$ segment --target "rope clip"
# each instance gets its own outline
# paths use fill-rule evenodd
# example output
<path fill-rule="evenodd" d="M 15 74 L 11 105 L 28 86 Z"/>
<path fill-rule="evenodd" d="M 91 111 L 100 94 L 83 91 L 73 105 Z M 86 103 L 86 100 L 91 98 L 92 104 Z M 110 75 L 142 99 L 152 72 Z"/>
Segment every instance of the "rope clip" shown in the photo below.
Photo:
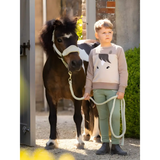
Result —
<path fill-rule="evenodd" d="M 69 82 L 73 79 L 71 79 L 72 73 L 71 71 L 68 71 L 69 76 L 68 80 Z"/>

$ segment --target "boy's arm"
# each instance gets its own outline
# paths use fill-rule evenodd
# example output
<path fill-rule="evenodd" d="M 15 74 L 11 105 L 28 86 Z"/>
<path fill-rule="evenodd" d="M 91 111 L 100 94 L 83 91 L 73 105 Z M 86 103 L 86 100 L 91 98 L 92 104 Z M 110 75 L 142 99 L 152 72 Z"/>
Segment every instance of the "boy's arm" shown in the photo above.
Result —
<path fill-rule="evenodd" d="M 92 49 L 89 55 L 89 61 L 87 71 L 86 81 L 85 88 L 85 93 L 86 93 L 90 94 L 92 87 L 92 83 L 94 70 L 92 56 Z"/>
<path fill-rule="evenodd" d="M 125 93 L 125 88 L 127 87 L 128 77 L 127 65 L 125 55 L 123 48 L 121 48 L 118 58 L 118 63 L 119 77 L 120 79 L 118 92 L 123 93 Z"/>

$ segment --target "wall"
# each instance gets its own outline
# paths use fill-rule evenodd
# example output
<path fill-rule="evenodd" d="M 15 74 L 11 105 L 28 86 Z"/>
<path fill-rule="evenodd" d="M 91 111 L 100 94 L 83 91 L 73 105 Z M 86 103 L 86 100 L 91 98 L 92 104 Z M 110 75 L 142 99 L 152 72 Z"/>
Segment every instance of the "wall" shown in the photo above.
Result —
<path fill-rule="evenodd" d="M 41 111 L 44 110 L 44 89 L 43 85 L 42 74 L 44 62 L 44 54 L 43 50 L 40 45 L 38 37 L 39 35 L 39 33 L 43 25 L 43 0 L 35 0 L 35 80 L 36 98 L 36 109 L 37 111 Z M 47 15 L 46 19 L 48 20 L 59 17 L 61 9 L 60 0 L 46 0 L 47 10 Z"/>
<path fill-rule="evenodd" d="M 96 9 L 95 22 L 100 19 L 108 18 L 113 24 L 114 28 L 113 26 L 113 33 L 114 31 L 113 38 L 112 42 L 115 43 L 116 43 L 116 26 L 115 19 L 116 15 L 114 11 L 114 13 L 108 13 L 106 6 L 107 8 L 107 1 L 111 1 L 113 2 L 116 0 L 97 0 L 95 1 Z M 87 27 L 88 29 L 87 25 L 89 25 L 85 23 L 86 21 L 86 19 L 91 19 L 89 18 L 94 16 L 93 14 L 87 15 L 89 17 L 86 17 L 86 8 L 87 8 L 86 4 L 88 3 L 85 3 L 90 1 L 88 0 L 82 0 L 82 7 L 83 23 L 84 21 L 83 26 L 83 37 L 84 39 L 88 38 L 88 37 L 87 36 L 86 38 Z M 89 37 L 90 38 L 95 39 L 95 37 L 93 36 L 91 37 Z M 94 35 L 94 29 L 92 34 Z M 94 27 L 94 24 L 91 26 Z M 90 25 L 89 29 L 91 27 Z M 90 7 L 89 5 L 88 7 Z"/>
<path fill-rule="evenodd" d="M 116 43 L 116 35 L 117 37 L 116 28 L 116 24 L 115 22 L 116 16 L 115 12 L 109 13 L 107 9 L 108 5 L 107 7 L 107 1 L 111 2 L 115 2 L 115 0 L 96 0 L 96 21 L 100 19 L 108 18 L 112 23 L 113 25 L 113 36 L 112 43 Z"/>
<path fill-rule="evenodd" d="M 114 32 L 113 38 L 112 42 L 122 46 L 125 50 L 129 49 L 130 48 L 138 47 L 140 42 L 140 9 L 139 0 L 96 0 L 96 21 L 103 18 L 107 18 L 110 19 L 114 26 L 113 30 Z M 35 0 L 35 53 L 36 57 L 35 58 L 35 65 L 36 63 L 35 69 L 35 73 L 36 95 L 36 110 L 44 110 L 44 91 L 42 77 L 42 73 L 44 61 L 44 54 L 42 49 L 39 44 L 38 35 L 42 27 L 43 23 L 43 8 L 42 4 L 43 0 Z M 60 14 L 65 7 L 65 6 L 70 7 L 75 7 L 73 11 L 74 15 L 77 16 L 83 15 L 83 39 L 86 39 L 86 1 L 88 0 L 80 0 L 76 1 L 68 0 L 46 0 L 47 4 L 47 20 L 49 20 L 55 18 L 60 17 Z M 107 8 L 107 1 L 115 1 L 116 3 L 115 13 L 107 13 L 106 6 Z M 82 10 L 81 12 L 81 8 L 82 6 Z"/>
<path fill-rule="evenodd" d="M 82 31 L 83 39 L 86 39 L 86 0 L 82 0 L 82 12 L 83 20 L 82 18 L 83 22 L 83 30 Z"/>
<path fill-rule="evenodd" d="M 116 0 L 116 22 L 117 40 L 117 44 L 122 46 L 124 49 L 125 50 L 136 47 L 138 47 L 140 43 L 140 0 Z"/>
<path fill-rule="evenodd" d="M 82 4 L 82 0 L 62 0 L 63 4 L 62 5 L 62 11 L 66 9 L 65 8 L 71 9 L 69 8 L 73 9 L 73 15 L 77 17 L 81 16 L 82 12 L 81 6 Z"/>
<path fill-rule="evenodd" d="M 39 33 L 43 25 L 43 0 L 35 0 L 35 80 L 36 98 L 36 110 L 39 111 L 43 111 L 44 109 L 44 90 L 42 77 L 42 73 L 45 59 L 43 50 L 40 45 L 38 37 L 39 37 Z M 74 1 L 70 0 L 46 0 L 46 15 L 47 15 L 46 19 L 47 21 L 53 19 L 59 18 L 60 16 L 60 15 L 66 7 L 73 7 L 73 12 L 74 16 L 80 16 L 82 11 L 81 12 L 81 7 L 82 3 L 81 0 Z"/>
<path fill-rule="evenodd" d="M 113 29 L 114 35 L 113 33 L 113 38 L 112 42 L 122 46 L 124 49 L 125 50 L 136 47 L 138 47 L 140 43 L 140 0 L 96 0 L 96 21 L 100 19 L 107 18 L 112 22 L 114 27 Z M 107 5 L 107 1 L 115 1 L 115 13 L 107 13 L 107 8 L 106 10 Z M 83 21 L 86 22 L 86 1 L 88 0 L 82 0 L 82 9 Z M 83 26 L 83 34 L 84 40 L 86 37 L 86 23 L 84 23 Z"/>

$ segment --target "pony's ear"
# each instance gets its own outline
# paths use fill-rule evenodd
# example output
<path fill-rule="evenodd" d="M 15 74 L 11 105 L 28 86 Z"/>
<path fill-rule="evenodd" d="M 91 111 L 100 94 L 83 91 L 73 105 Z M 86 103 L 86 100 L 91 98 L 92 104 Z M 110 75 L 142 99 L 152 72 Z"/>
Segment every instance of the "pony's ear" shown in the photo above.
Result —
<path fill-rule="evenodd" d="M 61 26 L 62 24 L 61 20 L 60 19 L 56 19 L 54 23 L 53 22 L 54 30 L 57 26 Z"/>
<path fill-rule="evenodd" d="M 73 21 L 76 23 L 77 23 L 78 18 L 76 16 Z"/>

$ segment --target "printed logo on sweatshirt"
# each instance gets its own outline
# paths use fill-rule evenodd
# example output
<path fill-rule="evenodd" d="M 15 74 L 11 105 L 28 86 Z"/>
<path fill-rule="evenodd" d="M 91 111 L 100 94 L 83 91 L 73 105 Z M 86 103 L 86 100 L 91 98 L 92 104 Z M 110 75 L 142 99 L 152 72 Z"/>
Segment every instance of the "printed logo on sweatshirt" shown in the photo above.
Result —
<path fill-rule="evenodd" d="M 102 53 L 104 52 L 94 55 L 93 58 L 93 63 L 95 67 L 94 68 L 94 78 L 93 82 L 106 82 L 115 83 L 119 83 L 118 69 L 118 65 L 117 56 L 116 54 L 112 54 L 112 51 L 109 51 L 109 53 Z"/>
<path fill-rule="evenodd" d="M 112 53 L 112 49 L 109 53 L 109 54 L 103 54 L 102 52 L 102 54 L 98 54 L 98 56 L 101 61 L 101 62 L 102 67 L 105 63 L 106 62 L 111 63 L 109 60 L 109 55 L 110 54 Z M 109 69 L 110 67 L 111 66 L 107 66 L 106 69 Z M 98 69 L 99 69 L 98 65 L 97 68 Z"/>

